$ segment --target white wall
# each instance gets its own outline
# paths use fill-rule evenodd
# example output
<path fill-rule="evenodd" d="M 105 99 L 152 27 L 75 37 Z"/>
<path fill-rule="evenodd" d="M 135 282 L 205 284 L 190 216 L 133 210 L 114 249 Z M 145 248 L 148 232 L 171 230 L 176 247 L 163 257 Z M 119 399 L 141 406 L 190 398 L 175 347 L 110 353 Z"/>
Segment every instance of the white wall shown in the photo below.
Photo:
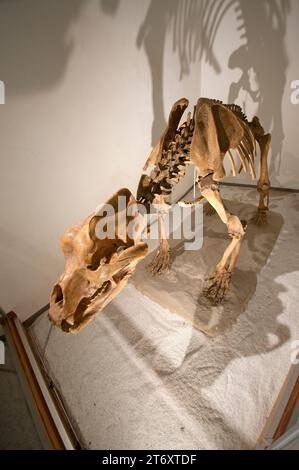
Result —
<path fill-rule="evenodd" d="M 295 128 L 299 107 L 290 104 L 289 95 L 290 82 L 299 77 L 296 48 L 299 0 L 291 1 L 291 13 L 287 16 L 285 36 L 281 26 L 274 47 L 270 44 L 273 34 L 264 35 L 262 42 L 266 44 L 260 58 L 254 36 L 267 28 L 257 25 L 255 5 L 262 0 L 237 0 L 221 19 L 222 10 L 228 2 L 222 0 L 208 1 L 210 10 L 203 10 L 204 2 L 191 0 L 25 0 L 9 0 L 0 2 L 0 78 L 6 85 L 6 104 L 0 106 L 0 149 L 1 153 L 0 192 L 1 203 L 0 232 L 0 303 L 5 310 L 13 309 L 24 319 L 47 302 L 52 285 L 64 266 L 57 239 L 65 228 L 79 221 L 120 187 L 126 186 L 135 191 L 143 165 L 155 140 L 163 129 L 169 108 L 176 99 L 185 96 L 194 104 L 198 96 L 205 95 L 227 100 L 232 80 L 237 80 L 242 72 L 228 67 L 228 59 L 245 39 L 239 38 L 244 31 L 236 29 L 242 24 L 242 15 L 246 20 L 249 55 L 241 52 L 241 64 L 245 69 L 247 61 L 253 61 L 255 72 L 263 86 L 263 106 L 260 113 L 271 126 L 272 100 L 276 103 L 275 110 L 276 128 L 282 106 L 282 118 L 285 137 L 282 149 L 282 161 L 280 171 L 275 178 L 275 184 L 298 188 L 299 170 Z M 246 99 L 250 112 L 255 106 L 241 88 L 239 95 L 241 102 Z M 209 42 L 218 18 L 220 19 L 215 41 Z M 285 76 L 286 61 L 280 50 L 284 39 L 288 65 Z M 253 5 L 253 18 L 246 10 L 246 4 Z M 182 192 L 190 185 L 190 180 L 183 185 Z M 281 80 L 282 86 L 276 86 L 276 80 Z M 235 12 L 238 4 L 243 9 Z M 202 61 L 197 57 L 202 50 Z"/>

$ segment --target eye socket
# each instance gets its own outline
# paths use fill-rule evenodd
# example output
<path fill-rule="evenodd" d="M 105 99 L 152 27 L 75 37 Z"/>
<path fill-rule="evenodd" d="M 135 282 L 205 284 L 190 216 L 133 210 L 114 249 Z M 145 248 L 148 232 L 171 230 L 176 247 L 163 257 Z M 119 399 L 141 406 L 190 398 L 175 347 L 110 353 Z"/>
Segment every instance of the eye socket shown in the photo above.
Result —
<path fill-rule="evenodd" d="M 102 250 L 102 252 L 99 250 L 94 253 L 89 263 L 86 267 L 89 270 L 94 271 L 98 269 L 101 263 L 106 262 L 104 263 L 108 263 L 113 253 L 117 253 L 118 256 L 125 250 L 129 247 L 125 244 L 121 244 L 113 243 L 112 246 L 108 247 L 108 251 L 107 249 L 105 254 Z"/>
<path fill-rule="evenodd" d="M 88 270 L 94 271 L 97 270 L 100 265 L 101 260 L 102 256 L 100 252 L 98 251 L 93 254 L 91 260 L 90 258 L 90 263 L 86 266 Z"/>

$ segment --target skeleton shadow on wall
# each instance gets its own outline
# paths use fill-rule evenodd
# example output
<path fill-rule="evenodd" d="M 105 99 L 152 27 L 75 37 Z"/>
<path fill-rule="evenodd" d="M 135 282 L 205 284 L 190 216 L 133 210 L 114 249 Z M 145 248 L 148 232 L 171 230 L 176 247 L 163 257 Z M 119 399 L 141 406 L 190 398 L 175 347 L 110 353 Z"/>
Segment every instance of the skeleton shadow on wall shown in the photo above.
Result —
<path fill-rule="evenodd" d="M 270 163 L 270 177 L 273 184 L 279 171 L 282 156 L 283 144 L 285 137 L 282 116 L 282 103 L 286 81 L 286 72 L 288 65 L 288 59 L 285 44 L 287 17 L 291 9 L 290 0 L 250 0 L 235 0 L 236 11 L 241 44 L 231 54 L 228 61 L 229 68 L 242 70 L 239 80 L 231 84 L 228 97 L 229 102 L 240 102 L 240 93 L 245 92 L 246 99 L 249 98 L 256 107 L 256 113 L 261 119 L 266 130 L 272 132 L 272 157 Z M 246 103 L 241 103 L 246 110 Z"/>
<path fill-rule="evenodd" d="M 221 69 L 213 47 L 216 35 L 226 8 L 225 2 L 217 0 L 163 0 L 163 2 L 151 0 L 145 19 L 140 27 L 136 40 L 136 44 L 138 48 L 144 47 L 149 63 L 152 82 L 152 96 L 154 119 L 152 129 L 152 144 L 155 144 L 166 126 L 163 95 L 164 82 L 163 77 L 164 54 L 166 39 L 169 32 L 172 36 L 172 44 L 173 52 L 179 56 L 180 76 L 173 79 L 182 79 L 190 74 L 190 68 L 193 63 L 203 60 L 209 63 L 216 73 L 220 73 Z M 200 82 L 197 89 L 200 90 Z"/>
<path fill-rule="evenodd" d="M 154 119 L 152 130 L 152 145 L 156 143 L 166 125 L 163 96 L 164 83 L 163 78 L 164 52 L 167 34 L 172 34 L 173 51 L 179 56 L 180 76 L 173 79 L 181 79 L 190 74 L 191 64 L 197 63 L 199 68 L 204 62 L 209 64 L 215 73 L 221 73 L 220 58 L 215 46 L 218 31 L 226 15 L 231 14 L 235 22 L 235 27 L 239 34 L 239 42 L 227 59 L 228 68 L 240 70 L 240 78 L 227 89 L 228 102 L 235 102 L 246 108 L 246 102 L 241 102 L 243 96 L 252 101 L 256 108 L 256 113 L 262 120 L 267 131 L 273 132 L 272 150 L 272 160 L 270 166 L 272 182 L 275 178 L 275 174 L 279 169 L 284 137 L 282 114 L 282 102 L 286 80 L 286 72 L 288 61 L 285 45 L 287 15 L 290 11 L 290 0 L 208 0 L 151 0 L 145 19 L 140 27 L 136 40 L 138 48 L 144 47 L 149 63 L 152 82 L 152 95 Z M 209 77 L 202 77 L 203 82 Z M 200 82 L 197 87 L 200 93 Z"/>

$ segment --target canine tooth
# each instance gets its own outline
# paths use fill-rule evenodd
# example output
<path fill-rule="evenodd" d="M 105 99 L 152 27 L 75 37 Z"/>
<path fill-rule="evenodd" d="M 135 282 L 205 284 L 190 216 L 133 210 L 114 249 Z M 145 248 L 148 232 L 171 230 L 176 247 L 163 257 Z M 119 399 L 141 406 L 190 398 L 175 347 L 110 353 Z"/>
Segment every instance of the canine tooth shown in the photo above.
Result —
<path fill-rule="evenodd" d="M 72 325 L 74 325 L 75 321 L 74 315 L 70 315 L 72 316 L 67 317 L 67 322 Z"/>

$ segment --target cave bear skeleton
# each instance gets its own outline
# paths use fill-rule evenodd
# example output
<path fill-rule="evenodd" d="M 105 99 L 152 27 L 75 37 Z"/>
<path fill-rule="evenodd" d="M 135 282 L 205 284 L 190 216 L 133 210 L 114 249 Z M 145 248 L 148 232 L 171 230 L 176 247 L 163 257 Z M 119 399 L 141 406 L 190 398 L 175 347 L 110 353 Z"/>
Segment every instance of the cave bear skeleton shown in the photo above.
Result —
<path fill-rule="evenodd" d="M 159 245 L 154 258 L 148 267 L 153 274 L 160 274 L 171 266 L 171 257 L 169 242 L 165 235 L 163 224 L 163 213 L 172 208 L 168 201 L 173 188 L 185 174 L 186 167 L 191 164 L 195 167 L 197 174 L 197 183 L 200 194 L 198 198 L 190 202 L 179 201 L 180 205 L 195 205 L 205 201 L 205 213 L 216 212 L 226 227 L 231 240 L 207 282 L 203 292 L 213 303 L 222 302 L 227 293 L 240 250 L 242 240 L 245 234 L 246 222 L 242 221 L 225 207 L 221 197 L 219 182 L 225 177 L 224 158 L 228 157 L 231 167 L 231 172 L 234 177 L 240 172 L 250 172 L 252 178 L 256 179 L 255 170 L 256 143 L 260 149 L 260 174 L 257 185 L 260 200 L 253 221 L 260 226 L 266 221 L 269 199 L 270 182 L 268 172 L 268 156 L 272 135 L 266 134 L 257 116 L 249 121 L 240 107 L 234 104 L 225 104 L 218 100 L 200 97 L 192 113 L 188 112 L 186 121 L 179 125 L 183 115 L 189 104 L 188 99 L 181 99 L 175 103 L 171 109 L 166 129 L 148 158 L 138 186 L 136 198 L 126 187 L 120 190 L 107 202 L 117 209 L 117 200 L 120 195 L 125 199 L 126 209 L 135 207 L 131 214 L 122 219 L 122 226 L 117 227 L 114 238 L 98 239 L 96 235 L 96 226 L 101 217 L 94 212 L 82 222 L 68 229 L 61 238 L 61 245 L 66 261 L 65 270 L 55 285 L 51 296 L 49 316 L 53 323 L 64 331 L 75 333 L 79 331 L 92 320 L 124 287 L 139 261 L 148 254 L 148 246 L 142 239 L 142 233 L 137 237 L 131 239 L 127 232 L 130 221 L 138 216 L 143 217 L 138 209 L 141 203 L 147 214 L 152 203 L 157 209 Z"/>

